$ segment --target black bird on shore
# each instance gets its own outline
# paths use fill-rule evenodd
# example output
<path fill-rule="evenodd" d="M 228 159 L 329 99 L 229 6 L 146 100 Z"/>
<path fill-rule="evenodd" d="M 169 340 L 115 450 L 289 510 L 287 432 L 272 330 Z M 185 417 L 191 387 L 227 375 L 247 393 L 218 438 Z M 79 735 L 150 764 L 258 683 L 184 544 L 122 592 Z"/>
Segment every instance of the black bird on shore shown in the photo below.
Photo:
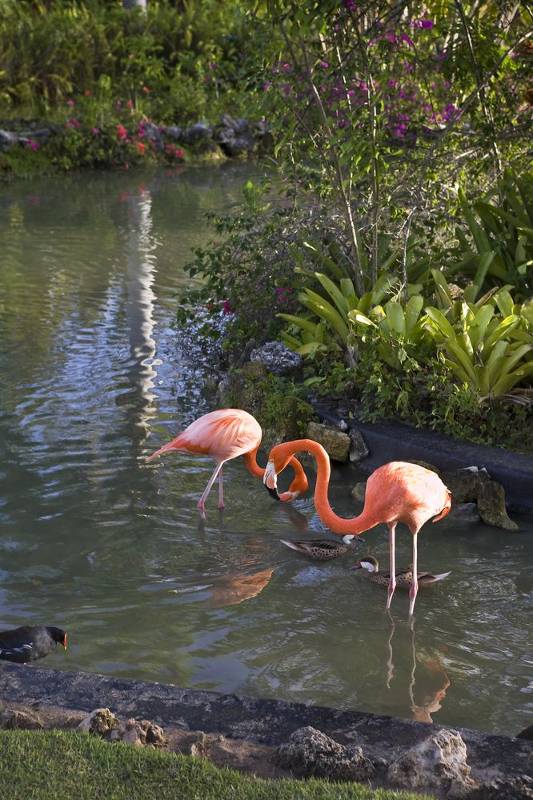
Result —
<path fill-rule="evenodd" d="M 25 663 L 37 660 L 46 656 L 56 647 L 58 643 L 67 649 L 67 633 L 59 628 L 51 626 L 23 626 L 7 631 L 0 632 L 0 659 L 18 663 Z"/>

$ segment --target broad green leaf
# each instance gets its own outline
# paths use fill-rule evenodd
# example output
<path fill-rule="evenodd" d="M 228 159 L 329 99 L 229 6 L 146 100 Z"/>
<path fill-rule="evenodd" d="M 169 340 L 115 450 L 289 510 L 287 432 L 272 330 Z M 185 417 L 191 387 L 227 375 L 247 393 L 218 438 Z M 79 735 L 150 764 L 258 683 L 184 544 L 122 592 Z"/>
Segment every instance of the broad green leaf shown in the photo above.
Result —
<path fill-rule="evenodd" d="M 328 293 L 335 304 L 340 314 L 345 317 L 350 309 L 350 307 L 346 298 L 340 290 L 330 278 L 323 274 L 316 272 L 315 276 L 322 286 Z"/>
<path fill-rule="evenodd" d="M 422 295 L 418 294 L 411 297 L 407 303 L 405 309 L 405 322 L 407 335 L 410 335 L 414 329 L 418 321 L 424 305 L 424 299 Z"/>
<path fill-rule="evenodd" d="M 406 329 L 405 317 L 403 309 L 400 303 L 395 301 L 389 301 L 384 308 L 386 315 L 389 328 L 397 336 L 404 336 Z"/>

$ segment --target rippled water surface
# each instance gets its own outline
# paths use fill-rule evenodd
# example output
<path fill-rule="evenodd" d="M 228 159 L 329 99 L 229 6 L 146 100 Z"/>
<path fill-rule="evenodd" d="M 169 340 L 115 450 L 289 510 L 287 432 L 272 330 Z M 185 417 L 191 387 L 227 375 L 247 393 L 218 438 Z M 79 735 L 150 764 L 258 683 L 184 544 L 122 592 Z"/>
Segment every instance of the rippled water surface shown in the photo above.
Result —
<path fill-rule="evenodd" d="M 298 538 L 323 532 L 309 498 L 289 507 L 274 503 L 238 460 L 226 468 L 226 509 L 222 515 L 216 510 L 216 492 L 209 498 L 207 523 L 200 526 L 195 505 L 213 467 L 208 459 L 171 454 L 163 462 L 146 464 L 143 457 L 203 412 L 201 355 L 172 331 L 178 292 L 187 282 L 182 270 L 192 249 L 208 239 L 203 211 L 228 209 L 236 200 L 251 168 L 244 166 L 148 176 L 102 175 L 43 180 L 4 187 L 0 199 L 0 449 L 0 627 L 41 622 L 63 626 L 70 632 L 71 648 L 48 657 L 46 666 L 175 683 L 179 685 L 362 709 L 510 733 L 532 722 L 533 520 L 519 517 L 521 532 L 511 533 L 447 519 L 424 530 L 420 538 L 420 569 L 453 572 L 443 584 L 419 592 L 414 627 L 407 625 L 407 596 L 397 590 L 390 618 L 384 611 L 385 591 L 349 570 L 354 555 L 325 564 L 309 562 L 281 546 L 279 536 Z M 333 469 L 332 496 L 338 514 L 356 513 L 348 490 L 358 477 L 352 471 Z M 376 529 L 363 536 L 358 553 L 374 552 L 386 564 L 387 545 L 384 530 Z M 398 561 L 409 564 L 410 536 L 400 530 Z"/>

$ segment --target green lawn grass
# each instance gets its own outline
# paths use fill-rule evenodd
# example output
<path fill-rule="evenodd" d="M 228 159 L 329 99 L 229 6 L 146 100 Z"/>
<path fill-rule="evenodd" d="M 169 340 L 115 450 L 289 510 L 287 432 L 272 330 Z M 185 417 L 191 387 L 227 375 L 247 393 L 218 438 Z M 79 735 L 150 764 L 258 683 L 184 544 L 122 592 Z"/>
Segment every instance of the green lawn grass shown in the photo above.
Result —
<path fill-rule="evenodd" d="M 371 790 L 357 784 L 335 784 L 317 780 L 301 781 L 286 780 L 276 781 L 258 779 L 227 769 L 219 769 L 204 759 L 181 756 L 148 748 L 139 748 L 121 743 L 110 744 L 90 735 L 63 731 L 36 732 L 24 731 L 0 731 L 0 798 L 7 800 L 100 800 L 167 800 L 289 800 L 414 800 L 415 795 L 384 790 Z"/>

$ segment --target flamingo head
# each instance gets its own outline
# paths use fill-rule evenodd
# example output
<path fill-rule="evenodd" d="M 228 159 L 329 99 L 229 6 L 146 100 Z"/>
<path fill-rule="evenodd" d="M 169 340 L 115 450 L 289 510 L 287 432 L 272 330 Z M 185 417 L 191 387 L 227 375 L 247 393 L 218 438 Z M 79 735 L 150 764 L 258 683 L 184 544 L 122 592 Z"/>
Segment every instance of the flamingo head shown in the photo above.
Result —
<path fill-rule="evenodd" d="M 274 462 L 275 461 L 268 460 L 263 477 L 263 482 L 268 491 L 271 496 L 280 501 L 280 496 L 277 487 L 277 477 L 278 471 Z"/>
<path fill-rule="evenodd" d="M 377 573 L 379 570 L 379 566 L 378 562 L 376 558 L 372 556 L 368 556 L 356 562 L 352 568 L 354 570 L 363 569 L 370 573 Z"/>

